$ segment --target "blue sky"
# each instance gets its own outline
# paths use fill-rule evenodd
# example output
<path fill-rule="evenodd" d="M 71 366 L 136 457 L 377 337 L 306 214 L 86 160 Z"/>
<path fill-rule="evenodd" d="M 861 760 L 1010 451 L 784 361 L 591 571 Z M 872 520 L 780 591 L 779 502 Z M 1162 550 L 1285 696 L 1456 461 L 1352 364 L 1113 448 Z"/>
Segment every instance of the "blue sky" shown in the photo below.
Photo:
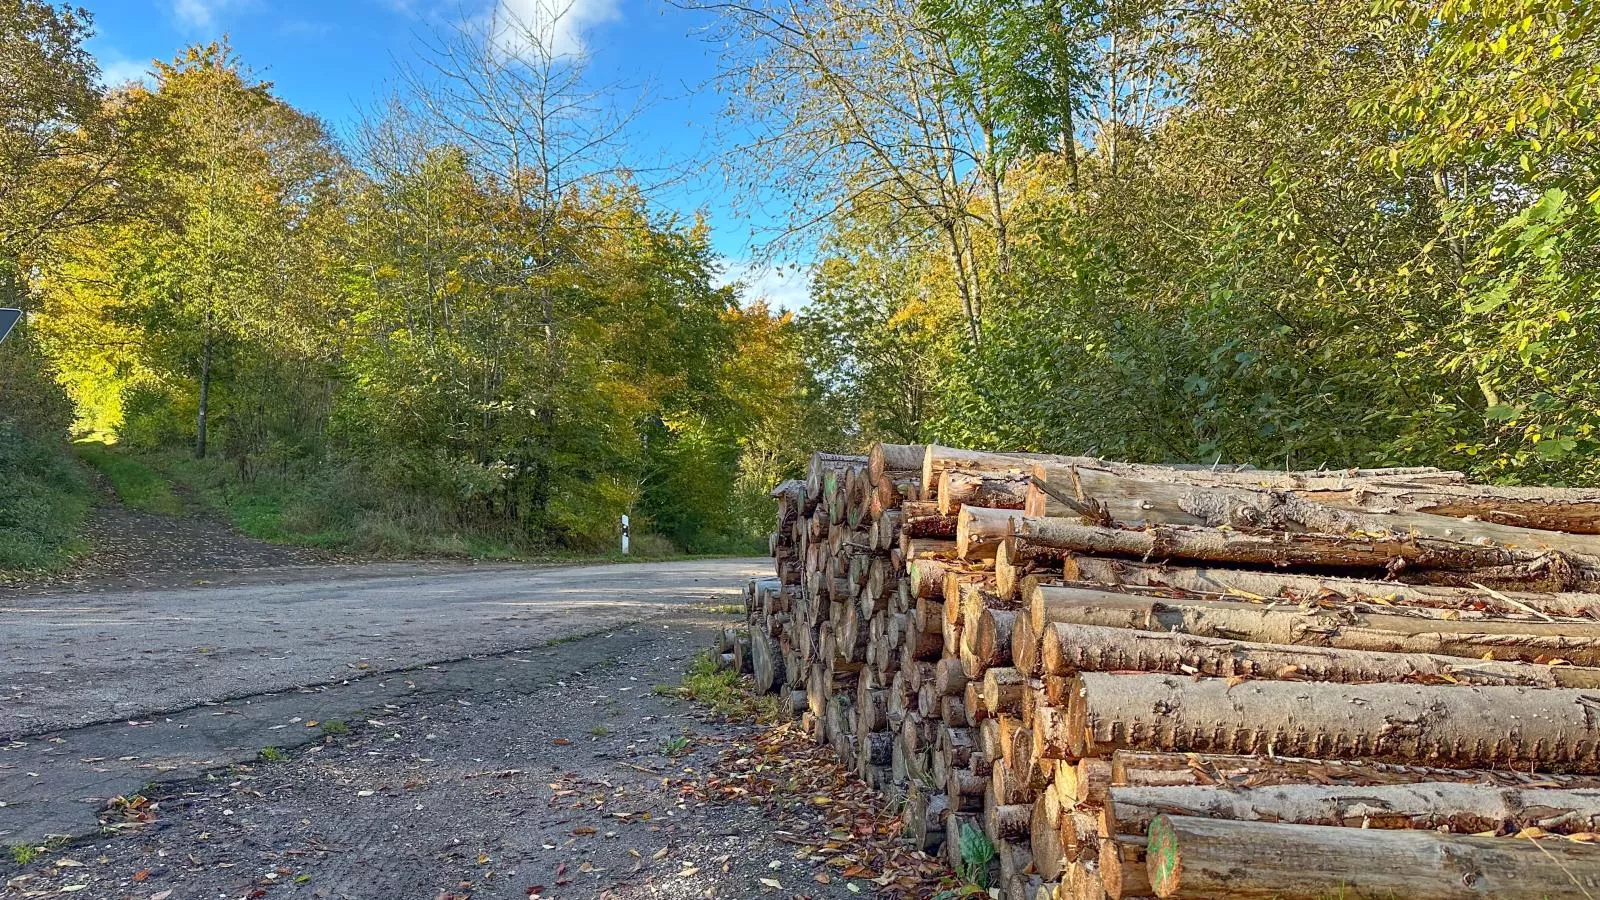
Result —
<path fill-rule="evenodd" d="M 542 0 L 117 0 L 80 0 L 94 15 L 97 34 L 90 43 L 109 83 L 142 77 L 152 58 L 170 59 L 188 44 L 213 40 L 226 33 L 241 57 L 287 101 L 324 119 L 336 133 L 346 134 L 363 111 L 393 86 L 399 66 L 418 59 L 425 37 L 464 19 L 489 14 L 497 2 L 505 13 L 526 9 Z M 771 225 L 763 216 L 743 213 L 717 167 L 723 153 L 716 142 L 724 99 L 706 87 L 716 70 L 716 48 L 704 38 L 708 17 L 673 7 L 666 0 L 574 0 L 558 39 L 585 54 L 596 82 L 625 84 L 644 93 L 648 101 L 629 138 L 630 160 L 642 169 L 680 161 L 707 161 L 696 178 L 658 193 L 657 202 L 686 215 L 702 209 L 711 219 L 716 249 L 727 259 L 731 277 L 743 278 L 758 293 L 791 310 L 804 302 L 804 278 L 792 271 L 749 265 L 756 249 L 750 231 Z"/>

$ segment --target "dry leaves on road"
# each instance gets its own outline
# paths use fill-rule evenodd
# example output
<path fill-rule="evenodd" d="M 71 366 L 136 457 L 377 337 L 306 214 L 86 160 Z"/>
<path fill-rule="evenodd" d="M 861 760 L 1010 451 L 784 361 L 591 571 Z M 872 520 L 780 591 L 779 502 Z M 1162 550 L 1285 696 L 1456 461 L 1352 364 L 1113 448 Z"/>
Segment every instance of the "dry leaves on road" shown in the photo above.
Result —
<path fill-rule="evenodd" d="M 866 881 L 878 897 L 926 898 L 955 883 L 954 875 L 942 861 L 910 848 L 903 839 L 901 819 L 887 814 L 884 798 L 840 764 L 830 748 L 816 746 L 796 725 L 786 724 L 766 728 L 752 740 L 731 743 L 713 773 L 671 781 L 682 798 L 704 803 L 742 802 L 761 806 L 776 817 L 778 838 L 797 847 L 793 857 L 816 864 L 815 880 L 823 885 L 842 878 Z"/>

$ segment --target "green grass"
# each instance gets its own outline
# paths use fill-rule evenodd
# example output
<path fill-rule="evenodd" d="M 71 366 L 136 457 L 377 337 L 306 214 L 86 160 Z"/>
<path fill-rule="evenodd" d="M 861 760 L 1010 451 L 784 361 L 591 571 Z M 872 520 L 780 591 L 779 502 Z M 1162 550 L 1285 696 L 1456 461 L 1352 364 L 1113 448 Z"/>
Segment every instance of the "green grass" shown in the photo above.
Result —
<path fill-rule="evenodd" d="M 321 731 L 326 736 L 341 736 L 350 734 L 350 728 L 344 721 L 335 719 L 321 722 Z"/>
<path fill-rule="evenodd" d="M 88 547 L 77 535 L 91 502 L 91 488 L 83 468 L 72 460 L 63 445 L 30 438 L 9 424 L 0 422 L 0 571 L 50 571 L 62 569 Z"/>
<path fill-rule="evenodd" d="M 776 698 L 770 695 L 758 695 L 736 672 L 719 668 L 708 652 L 703 652 L 695 658 L 678 686 L 659 686 L 656 693 L 697 702 L 730 719 L 750 720 L 763 723 L 778 721 L 779 711 Z"/>
<path fill-rule="evenodd" d="M 289 757 L 287 753 L 278 747 L 266 747 L 261 750 L 258 755 L 261 760 L 269 763 L 287 761 Z"/>
<path fill-rule="evenodd" d="M 16 865 L 27 865 L 42 856 L 44 852 L 43 848 L 38 846 L 25 844 L 17 844 L 9 847 L 9 856 Z"/>
<path fill-rule="evenodd" d="M 182 515 L 185 511 L 184 503 L 173 491 L 168 481 L 149 465 L 134 456 L 103 443 L 82 442 L 74 445 L 74 450 L 79 457 L 105 475 L 124 504 L 132 508 L 165 515 Z"/>

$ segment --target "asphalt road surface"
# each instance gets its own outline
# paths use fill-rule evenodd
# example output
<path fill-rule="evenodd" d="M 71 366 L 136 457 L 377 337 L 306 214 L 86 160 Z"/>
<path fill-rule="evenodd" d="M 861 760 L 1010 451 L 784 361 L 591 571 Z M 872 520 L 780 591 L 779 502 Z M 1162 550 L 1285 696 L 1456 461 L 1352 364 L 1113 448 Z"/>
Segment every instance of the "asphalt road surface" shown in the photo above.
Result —
<path fill-rule="evenodd" d="M 735 604 L 743 579 L 771 570 L 767 560 L 721 560 L 559 567 L 346 566 L 279 569 L 266 581 L 156 589 L 30 593 L 0 597 L 0 743 L 65 728 L 141 719 L 215 702 L 339 682 L 428 664 L 539 646 L 645 619 L 692 603 Z"/>

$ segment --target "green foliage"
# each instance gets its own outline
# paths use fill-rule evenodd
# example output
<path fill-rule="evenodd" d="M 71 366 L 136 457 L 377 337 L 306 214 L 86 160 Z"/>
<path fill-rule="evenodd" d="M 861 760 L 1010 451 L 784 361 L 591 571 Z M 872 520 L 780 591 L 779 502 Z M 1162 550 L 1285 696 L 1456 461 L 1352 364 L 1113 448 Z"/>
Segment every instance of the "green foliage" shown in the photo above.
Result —
<path fill-rule="evenodd" d="M 0 348 L 0 570 L 36 570 L 61 568 L 84 548 L 74 536 L 89 507 L 91 490 L 83 471 L 66 453 L 65 440 L 72 407 L 53 379 L 54 369 L 33 343 L 31 326 L 24 324 Z"/>
<path fill-rule="evenodd" d="M 146 464 L 105 444 L 96 442 L 79 442 L 73 448 L 75 454 L 103 474 L 124 504 L 134 508 L 167 515 L 181 515 L 185 511 L 183 503 L 173 492 L 168 482 Z"/>
<path fill-rule="evenodd" d="M 961 825 L 959 840 L 960 862 L 959 876 L 986 890 L 989 884 L 989 867 L 996 854 L 995 848 L 980 828 L 969 822 Z"/>
<path fill-rule="evenodd" d="M 604 551 L 616 546 L 621 515 L 631 516 L 638 551 L 755 552 L 770 523 L 769 489 L 803 463 L 796 449 L 773 450 L 804 400 L 798 330 L 763 307 L 739 308 L 732 289 L 713 287 L 717 266 L 704 225 L 658 217 L 624 172 L 542 192 L 539 173 L 460 133 L 451 141 L 416 123 L 427 103 L 397 107 L 365 137 L 360 170 L 312 119 L 284 103 L 223 44 L 192 47 L 157 69 L 154 89 L 134 86 L 104 100 L 124 162 L 118 207 L 54 247 L 34 287 L 43 298 L 40 338 L 77 406 L 77 429 L 144 455 L 86 451 L 134 505 L 176 509 L 145 462 L 264 539 L 390 555 L 433 554 L 507 556 Z"/>
<path fill-rule="evenodd" d="M 289 758 L 288 754 L 280 748 L 276 747 L 266 747 L 259 751 L 258 756 L 262 762 L 270 763 L 287 761 Z"/>
<path fill-rule="evenodd" d="M 708 652 L 696 655 L 679 686 L 663 688 L 658 692 L 694 701 L 711 708 L 713 712 L 731 719 L 768 723 L 778 721 L 777 701 L 773 696 L 756 694 L 751 685 L 732 670 L 720 668 Z"/>
<path fill-rule="evenodd" d="M 1581 0 L 1503 0 L 1494 3 L 1230 0 L 1186 11 L 1119 3 L 1063 16 L 1063 28 L 1088 30 L 1079 157 L 1024 153 L 995 180 L 972 168 L 962 203 L 985 225 L 973 246 L 989 287 L 980 343 L 903 340 L 907 317 L 951 336 L 961 257 L 896 233 L 938 228 L 938 215 L 901 215 L 889 229 L 875 204 L 855 203 L 833 218 L 808 319 L 844 323 L 845 340 L 818 341 L 811 356 L 839 401 L 839 421 L 863 442 L 877 437 L 1105 455 L 1147 461 L 1238 461 L 1273 467 L 1432 464 L 1464 469 L 1482 480 L 1588 484 L 1600 479 L 1600 163 L 1600 11 Z M 947 30 L 958 48 L 956 80 L 1001 92 L 1024 90 L 989 72 L 1027 43 L 1017 33 L 1061 36 L 1031 7 L 942 2 L 922 7 L 929 27 Z M 898 338 L 933 375 L 912 382 L 924 400 L 912 416 L 876 376 Z M 1137 120 L 1120 92 L 1130 82 L 1162 101 L 1159 115 Z M 857 313 L 868 290 L 874 312 Z"/>

